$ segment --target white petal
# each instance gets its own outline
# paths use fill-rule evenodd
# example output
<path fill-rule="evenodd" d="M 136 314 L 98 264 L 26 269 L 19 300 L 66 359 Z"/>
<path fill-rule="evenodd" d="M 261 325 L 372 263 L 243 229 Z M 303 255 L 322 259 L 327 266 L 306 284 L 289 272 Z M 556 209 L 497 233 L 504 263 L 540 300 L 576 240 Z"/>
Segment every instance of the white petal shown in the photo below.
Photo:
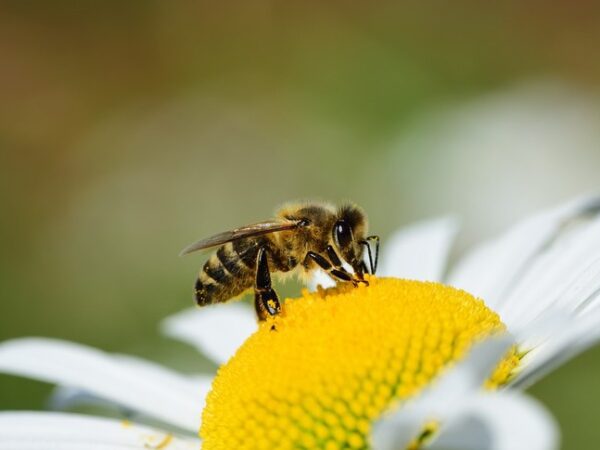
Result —
<path fill-rule="evenodd" d="M 564 230 L 533 259 L 505 300 L 498 306 L 497 311 L 513 333 L 517 336 L 522 348 L 530 351 L 522 361 L 521 372 L 513 381 L 515 385 L 526 386 L 596 342 L 599 337 L 593 332 L 600 329 L 600 244 L 600 217 L 587 222 L 580 221 Z M 542 337 L 538 331 L 539 324 L 554 322 L 554 327 L 546 326 Z"/>
<path fill-rule="evenodd" d="M 511 384 L 519 388 L 526 388 L 552 370 L 600 341 L 600 310 L 596 310 L 583 317 L 572 319 L 561 328 L 555 330 L 546 341 L 529 352 L 521 362 L 522 370 L 515 378 Z"/>
<path fill-rule="evenodd" d="M 230 303 L 219 305 L 211 306 L 200 309 L 188 309 L 165 319 L 162 324 L 162 330 L 166 335 L 190 344 L 219 364 L 225 363 L 241 345 L 257 328 L 256 315 L 249 306 L 239 303 Z"/>
<path fill-rule="evenodd" d="M 563 236 L 558 237 L 556 241 L 538 255 L 515 285 L 496 311 L 510 328 L 524 327 L 530 322 L 550 309 L 560 310 L 566 313 L 576 315 L 585 303 L 592 308 L 591 297 L 600 287 L 600 217 L 590 223 L 580 226 Z"/>
<path fill-rule="evenodd" d="M 558 428 L 553 418 L 543 406 L 533 399 L 517 392 L 500 391 L 495 393 L 479 393 L 465 399 L 456 405 L 456 411 L 449 416 L 441 419 L 443 423 L 439 434 L 427 448 L 449 450 L 550 450 L 558 448 L 559 441 Z"/>
<path fill-rule="evenodd" d="M 213 380 L 213 376 L 202 375 L 184 376 L 173 372 L 163 367 L 148 361 L 126 355 L 113 354 L 112 356 L 121 367 L 126 367 L 129 372 L 137 377 L 147 379 L 153 378 L 156 384 L 170 387 L 174 390 L 179 386 L 183 387 L 182 395 L 188 395 L 193 397 L 197 408 L 203 410 L 205 403 L 205 398 L 209 391 Z M 49 400 L 49 406 L 53 409 L 65 409 L 80 405 L 92 405 L 109 406 L 116 402 L 108 400 L 99 393 L 94 393 L 79 387 L 63 385 L 56 388 Z"/>
<path fill-rule="evenodd" d="M 502 302 L 516 282 L 539 252 L 554 239 L 565 223 L 569 220 L 587 213 L 597 212 L 600 207 L 600 196 L 589 196 L 583 198 L 579 198 L 559 207 L 538 214 L 516 225 L 500 237 L 478 247 L 464 258 L 452 272 L 448 279 L 449 284 L 466 290 L 477 296 L 484 298 L 487 304 L 496 310 L 501 306 Z"/>
<path fill-rule="evenodd" d="M 501 337 L 488 339 L 474 346 L 465 360 L 453 367 L 440 377 L 433 385 L 418 396 L 414 400 L 402 405 L 395 411 L 385 416 L 375 423 L 373 431 L 373 442 L 378 450 L 404 449 L 422 430 L 424 425 L 432 419 L 442 420 L 452 416 L 456 407 L 462 403 L 466 398 L 479 390 L 513 342 L 512 338 L 508 334 Z"/>
<path fill-rule="evenodd" d="M 200 441 L 196 439 L 181 439 L 151 428 L 135 425 L 115 420 L 72 414 L 32 412 L 0 412 L 0 450 L 113 450 L 130 449 L 148 450 L 149 446 L 158 444 L 164 440 L 168 440 L 168 444 L 160 448 L 167 450 L 200 450 Z"/>
<path fill-rule="evenodd" d="M 133 358 L 118 358 L 99 350 L 73 343 L 58 340 L 35 338 L 26 338 L 3 342 L 0 346 L 0 372 L 25 376 L 53 383 L 79 388 L 149 416 L 184 429 L 195 431 L 199 428 L 201 410 L 206 393 L 209 388 L 209 379 L 204 383 L 199 383 L 154 364 Z"/>
<path fill-rule="evenodd" d="M 311 275 L 307 284 L 310 291 L 316 291 L 318 286 L 325 288 L 333 287 L 337 284 L 333 279 L 322 270 L 316 269 Z"/>
<path fill-rule="evenodd" d="M 459 228 L 458 220 L 453 217 L 444 217 L 417 223 L 411 226 L 401 229 L 394 233 L 388 241 L 382 244 L 381 263 L 377 273 L 381 276 L 390 276 L 402 278 L 432 281 L 441 281 L 443 277 L 449 252 Z"/>
<path fill-rule="evenodd" d="M 558 447 L 558 432 L 554 420 L 538 403 L 517 393 L 484 393 L 480 388 L 513 340 L 508 335 L 498 339 L 489 339 L 475 346 L 466 359 L 443 375 L 435 384 L 414 399 L 378 421 L 374 426 L 373 441 L 377 450 L 405 449 L 410 442 L 422 432 L 425 424 L 434 421 L 441 426 L 433 441 L 425 447 L 450 450 L 551 450 Z"/>
<path fill-rule="evenodd" d="M 120 406 L 113 402 L 93 394 L 86 390 L 70 386 L 57 386 L 52 393 L 47 401 L 47 408 L 53 410 L 65 410 L 79 406 L 94 406 L 108 408 Z M 130 411 L 127 411 L 127 417 L 130 417 Z"/>

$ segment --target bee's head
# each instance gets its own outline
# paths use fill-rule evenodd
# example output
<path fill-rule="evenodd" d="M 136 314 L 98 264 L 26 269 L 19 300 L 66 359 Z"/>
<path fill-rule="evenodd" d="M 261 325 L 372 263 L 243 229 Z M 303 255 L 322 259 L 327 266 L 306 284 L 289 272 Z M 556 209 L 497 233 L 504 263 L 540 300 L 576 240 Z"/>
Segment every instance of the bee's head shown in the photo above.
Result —
<path fill-rule="evenodd" d="M 351 265 L 354 270 L 357 274 L 362 275 L 365 271 L 363 259 L 364 245 L 360 242 L 364 242 L 368 227 L 366 215 L 361 208 L 353 204 L 346 204 L 339 208 L 337 214 L 337 219 L 333 226 L 332 233 L 333 241 L 339 253 L 346 262 Z"/>

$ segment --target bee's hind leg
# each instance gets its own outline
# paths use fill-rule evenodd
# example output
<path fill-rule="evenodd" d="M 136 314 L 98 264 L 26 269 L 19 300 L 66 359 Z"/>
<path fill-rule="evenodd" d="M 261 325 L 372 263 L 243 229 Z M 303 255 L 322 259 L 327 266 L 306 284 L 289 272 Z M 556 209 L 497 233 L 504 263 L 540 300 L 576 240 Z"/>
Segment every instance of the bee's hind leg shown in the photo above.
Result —
<path fill-rule="evenodd" d="M 266 320 L 268 316 L 273 316 L 279 313 L 281 309 L 280 303 L 276 292 L 272 289 L 266 249 L 262 247 L 258 250 L 257 259 L 255 286 L 255 305 L 257 316 L 260 321 Z"/>

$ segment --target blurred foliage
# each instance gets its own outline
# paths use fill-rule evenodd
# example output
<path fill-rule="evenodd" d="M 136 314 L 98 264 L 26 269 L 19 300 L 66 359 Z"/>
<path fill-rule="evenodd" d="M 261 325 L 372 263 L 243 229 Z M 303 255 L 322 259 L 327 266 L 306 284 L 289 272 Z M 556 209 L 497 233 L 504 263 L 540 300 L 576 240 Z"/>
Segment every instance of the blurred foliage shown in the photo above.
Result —
<path fill-rule="evenodd" d="M 428 120 L 429 114 L 479 99 L 530 80 L 549 78 L 567 83 L 586 100 L 595 94 L 600 77 L 598 5 L 593 2 L 540 1 L 476 2 L 351 2 L 143 2 L 5 1 L 0 9 L 0 199 L 2 219 L 0 223 L 0 340 L 32 334 L 70 339 L 113 351 L 135 353 L 187 371 L 215 369 L 188 348 L 158 336 L 160 318 L 191 305 L 191 288 L 201 257 L 176 258 L 179 248 L 203 235 L 269 216 L 276 204 L 295 198 L 354 199 L 369 211 L 373 228 L 385 236 L 401 223 L 450 211 L 464 215 L 467 227 L 460 247 L 511 222 L 519 215 L 598 185 L 593 168 L 599 157 L 596 150 L 577 153 L 531 153 L 532 164 L 519 165 L 520 156 L 495 154 L 486 164 L 477 152 L 460 157 L 461 140 L 453 153 L 444 153 L 448 134 Z M 600 413 L 600 392 L 593 376 L 600 370 L 600 354 L 596 349 L 554 373 L 532 391 L 553 409 L 563 428 L 566 448 L 583 448 L 600 439 L 600 431 L 588 421 Z M 43 408 L 49 386 L 0 375 L 0 408 Z M 587 107 L 558 100 L 540 109 L 589 113 Z M 512 169 L 523 170 L 523 184 L 514 182 Z M 397 144 L 398 139 L 415 134 L 421 137 Z M 440 139 L 424 144 L 421 138 L 433 135 Z M 493 225 L 476 222 L 490 215 Z"/>

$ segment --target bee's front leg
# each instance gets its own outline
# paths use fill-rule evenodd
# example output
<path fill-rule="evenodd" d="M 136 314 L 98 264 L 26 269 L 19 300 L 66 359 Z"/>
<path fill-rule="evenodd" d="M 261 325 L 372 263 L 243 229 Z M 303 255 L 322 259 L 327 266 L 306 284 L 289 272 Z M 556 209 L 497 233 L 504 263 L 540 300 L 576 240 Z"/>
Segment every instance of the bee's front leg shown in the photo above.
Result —
<path fill-rule="evenodd" d="M 345 272 L 346 274 L 350 275 L 344 268 L 341 261 L 334 248 L 329 244 L 326 250 L 330 260 L 335 268 L 339 271 Z M 363 283 L 368 286 L 369 282 L 364 279 L 364 273 L 366 272 L 364 262 L 361 268 L 356 270 L 356 278 L 353 278 L 353 282 L 355 286 L 359 283 Z"/>
<path fill-rule="evenodd" d="M 266 249 L 262 247 L 258 250 L 257 258 L 256 271 L 255 288 L 255 307 L 258 318 L 261 321 L 266 320 L 268 316 L 273 316 L 279 313 L 281 308 L 277 294 L 272 288 L 267 256 Z"/>
<path fill-rule="evenodd" d="M 362 280 L 358 278 L 354 278 L 343 266 L 334 249 L 330 246 L 328 246 L 327 251 L 329 257 L 332 261 L 331 262 L 323 256 L 315 252 L 311 251 L 308 252 L 305 259 L 311 259 L 322 269 L 335 279 L 350 282 L 355 286 L 356 286 L 361 282 L 368 284 L 367 280 Z"/>

